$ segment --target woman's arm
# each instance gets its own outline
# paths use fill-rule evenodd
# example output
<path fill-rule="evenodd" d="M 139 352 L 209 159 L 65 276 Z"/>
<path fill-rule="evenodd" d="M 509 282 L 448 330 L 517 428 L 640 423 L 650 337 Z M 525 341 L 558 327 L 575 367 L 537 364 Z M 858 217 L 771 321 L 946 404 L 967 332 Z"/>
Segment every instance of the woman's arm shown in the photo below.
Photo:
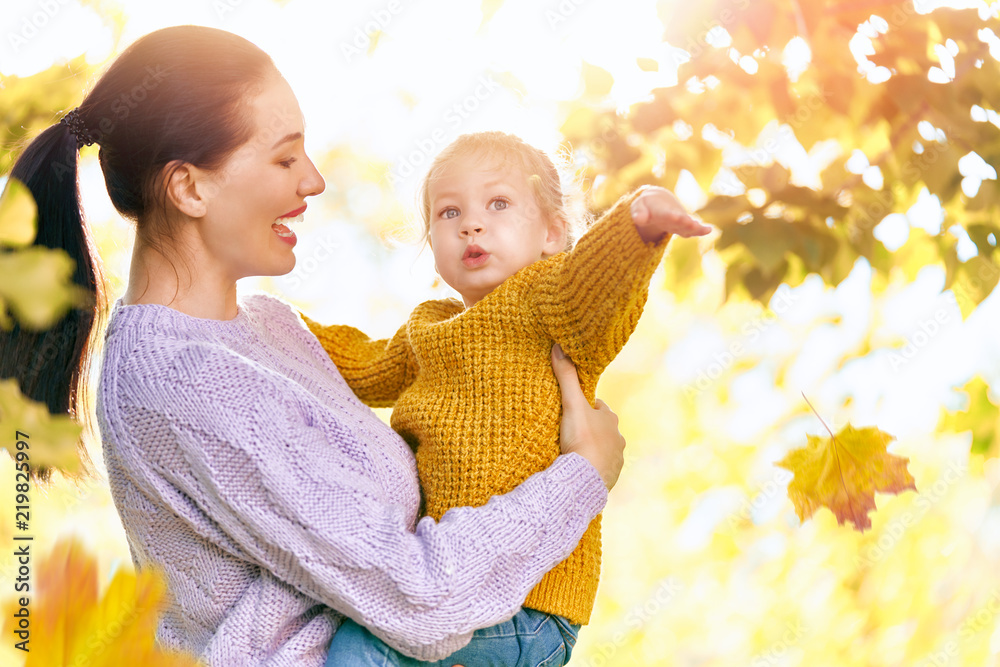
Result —
<path fill-rule="evenodd" d="M 301 592 L 353 618 L 403 653 L 423 659 L 439 659 L 465 645 L 472 631 L 510 618 L 542 575 L 567 556 L 606 501 L 605 476 L 579 454 L 565 455 L 506 495 L 495 497 L 483 507 L 451 509 L 438 523 L 425 517 L 411 533 L 407 509 L 387 500 L 384 490 L 347 451 L 372 451 L 347 424 L 337 424 L 336 443 L 320 428 L 310 425 L 267 374 L 224 349 L 189 346 L 177 353 L 169 379 L 148 379 L 122 399 L 127 428 L 143 432 L 143 451 L 124 452 L 144 491 L 157 497 L 191 522 L 195 531 L 207 521 L 224 530 L 241 556 L 267 570 Z M 222 390 L 217 378 L 227 379 Z"/>

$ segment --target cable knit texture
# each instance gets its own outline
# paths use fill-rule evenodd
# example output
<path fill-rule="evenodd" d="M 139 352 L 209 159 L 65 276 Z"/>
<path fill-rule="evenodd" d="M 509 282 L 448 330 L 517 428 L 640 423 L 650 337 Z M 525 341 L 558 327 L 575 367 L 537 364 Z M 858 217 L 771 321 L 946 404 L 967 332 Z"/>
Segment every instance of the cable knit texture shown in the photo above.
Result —
<path fill-rule="evenodd" d="M 546 468 L 559 455 L 560 393 L 549 360 L 552 344 L 557 341 L 577 366 L 584 392 L 592 403 L 598 377 L 626 343 L 642 313 L 650 279 L 663 254 L 668 238 L 652 244 L 641 241 L 629 211 L 636 193 L 624 197 L 584 235 L 573 250 L 533 264 L 518 272 L 469 309 L 456 300 L 429 301 L 419 306 L 391 340 L 373 340 L 350 326 L 325 326 L 302 316 L 359 397 L 371 406 L 395 406 L 390 423 L 414 448 L 428 516 L 438 519 L 453 507 L 484 505 L 493 495 L 506 493 L 534 473 Z M 575 624 L 589 623 L 600 575 L 600 515 L 594 519 L 574 552 L 542 579 L 524 602 L 526 607 L 565 617 Z"/>
<path fill-rule="evenodd" d="M 265 294 L 240 298 L 236 318 L 225 321 L 195 318 L 161 305 L 114 305 L 108 330 L 97 407 L 111 491 L 137 568 L 156 566 L 164 571 L 172 598 L 157 631 L 164 648 L 187 650 L 215 666 L 321 666 L 343 613 L 407 655 L 424 659 L 441 659 L 467 643 L 472 631 L 509 619 L 544 573 L 566 557 L 604 504 L 607 492 L 596 470 L 580 455 L 565 455 L 512 491 L 477 508 L 458 508 L 439 518 L 416 521 L 420 499 L 413 454 L 406 443 L 356 398 L 292 306 Z"/>

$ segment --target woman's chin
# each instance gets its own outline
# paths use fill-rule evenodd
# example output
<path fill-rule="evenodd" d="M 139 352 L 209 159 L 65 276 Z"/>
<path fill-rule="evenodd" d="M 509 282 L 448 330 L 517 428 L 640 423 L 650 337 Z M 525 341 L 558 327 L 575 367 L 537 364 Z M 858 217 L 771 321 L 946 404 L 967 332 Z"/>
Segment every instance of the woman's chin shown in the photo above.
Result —
<path fill-rule="evenodd" d="M 292 272 L 296 265 L 296 256 L 292 253 L 287 251 L 287 255 L 283 257 L 272 257 L 265 266 L 260 266 L 260 269 L 254 274 L 260 276 L 277 277 L 286 275 Z"/>

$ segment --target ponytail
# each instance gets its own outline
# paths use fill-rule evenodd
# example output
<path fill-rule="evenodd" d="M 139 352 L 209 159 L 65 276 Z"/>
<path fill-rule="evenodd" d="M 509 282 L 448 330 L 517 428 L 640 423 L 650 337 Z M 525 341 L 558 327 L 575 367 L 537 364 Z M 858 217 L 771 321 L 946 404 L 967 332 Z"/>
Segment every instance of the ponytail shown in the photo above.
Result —
<path fill-rule="evenodd" d="M 134 222 L 137 240 L 155 248 L 155 239 L 171 237 L 171 229 L 159 209 L 164 207 L 161 176 L 172 163 L 188 163 L 206 170 L 216 169 L 254 134 L 255 121 L 247 103 L 277 71 L 269 56 L 252 43 L 229 32 L 201 26 L 171 26 L 137 39 L 111 64 L 79 106 L 29 144 L 16 162 L 10 175 L 26 184 L 37 202 L 39 221 L 35 245 L 64 249 L 76 263 L 74 281 L 94 296 L 91 305 L 72 311 L 48 331 L 34 332 L 15 324 L 13 331 L 0 333 L 0 378 L 16 378 L 25 396 L 45 403 L 52 414 L 72 414 L 92 434 L 87 387 L 96 335 L 103 330 L 108 308 L 101 261 L 81 210 L 77 178 L 78 147 L 97 142 L 100 163 L 111 202 L 122 216 Z M 35 476 L 46 480 L 50 471 L 38 469 Z M 85 448 L 79 447 L 85 468 L 88 461 Z"/>
<path fill-rule="evenodd" d="M 96 328 L 101 331 L 106 310 L 106 292 L 101 261 L 91 234 L 83 219 L 78 186 L 78 133 L 66 123 L 59 123 L 45 130 L 26 147 L 15 163 L 10 175 L 24 183 L 33 195 L 38 208 L 38 224 L 34 245 L 65 250 L 75 263 L 73 282 L 87 290 L 94 298 L 87 306 L 74 309 L 48 330 L 36 331 L 25 328 L 16 319 L 12 331 L 0 332 L 0 378 L 15 378 L 26 397 L 44 403 L 52 415 L 69 414 L 86 427 L 91 427 L 87 385 L 93 354 L 90 339 Z M 84 471 L 89 471 L 89 459 L 82 441 L 77 445 Z M 48 481 L 52 469 L 41 467 L 32 470 L 36 479 Z"/>

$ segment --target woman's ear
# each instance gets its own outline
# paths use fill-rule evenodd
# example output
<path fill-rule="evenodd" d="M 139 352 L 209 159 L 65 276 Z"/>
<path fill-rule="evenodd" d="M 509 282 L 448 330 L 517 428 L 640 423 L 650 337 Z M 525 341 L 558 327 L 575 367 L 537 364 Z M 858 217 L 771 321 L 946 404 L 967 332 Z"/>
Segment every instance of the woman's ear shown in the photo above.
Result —
<path fill-rule="evenodd" d="M 164 185 L 167 199 L 177 210 L 191 218 L 197 218 L 204 217 L 207 211 L 207 195 L 209 188 L 207 173 L 188 163 L 176 161 L 165 166 L 166 181 Z"/>
<path fill-rule="evenodd" d="M 567 249 L 568 237 L 568 224 L 561 216 L 550 216 L 547 226 L 545 242 L 543 246 L 543 257 L 548 257 L 560 253 Z"/>

